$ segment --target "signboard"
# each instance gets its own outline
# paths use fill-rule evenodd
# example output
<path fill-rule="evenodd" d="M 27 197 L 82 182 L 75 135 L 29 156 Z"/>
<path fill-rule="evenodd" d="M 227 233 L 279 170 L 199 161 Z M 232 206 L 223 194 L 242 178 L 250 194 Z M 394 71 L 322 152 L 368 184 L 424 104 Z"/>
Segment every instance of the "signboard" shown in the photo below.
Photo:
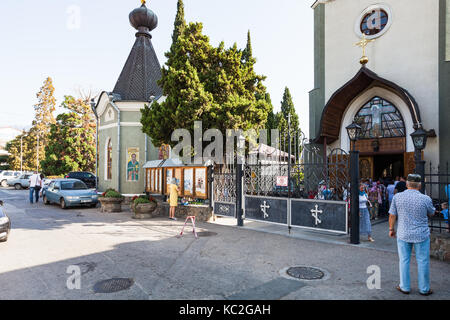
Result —
<path fill-rule="evenodd" d="M 195 168 L 195 196 L 204 198 L 207 197 L 206 184 L 207 183 L 206 176 L 206 168 Z"/>
<path fill-rule="evenodd" d="M 287 224 L 288 222 L 287 216 L 288 208 L 288 199 L 286 198 L 263 197 L 257 196 L 251 196 L 245 195 L 245 219 L 262 221 L 283 224 Z"/>
<path fill-rule="evenodd" d="M 184 195 L 188 196 L 192 196 L 193 194 L 194 179 L 193 178 L 193 168 L 187 168 L 185 169 L 184 170 Z"/>
<path fill-rule="evenodd" d="M 287 187 L 288 185 L 288 176 L 277 176 L 276 181 L 276 186 L 283 187 Z"/>
<path fill-rule="evenodd" d="M 347 203 L 342 201 L 311 200 L 305 199 L 291 199 L 291 225 L 310 229 L 319 229 L 332 232 L 346 234 L 347 232 L 347 224 L 348 218 Z"/>

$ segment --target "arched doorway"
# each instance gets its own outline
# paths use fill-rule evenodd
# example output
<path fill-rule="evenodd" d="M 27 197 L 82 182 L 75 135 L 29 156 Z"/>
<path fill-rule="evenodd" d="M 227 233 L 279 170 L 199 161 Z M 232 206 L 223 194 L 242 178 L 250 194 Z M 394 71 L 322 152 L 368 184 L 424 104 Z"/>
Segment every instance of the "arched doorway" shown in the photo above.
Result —
<path fill-rule="evenodd" d="M 406 128 L 402 115 L 396 106 L 391 102 L 378 96 L 374 96 L 359 109 L 353 119 L 354 122 L 361 126 L 362 130 L 361 135 L 356 144 L 356 148 L 360 151 L 360 178 L 367 179 L 377 180 L 381 178 L 386 179 L 391 179 L 405 174 L 405 167 L 406 137 Z"/>

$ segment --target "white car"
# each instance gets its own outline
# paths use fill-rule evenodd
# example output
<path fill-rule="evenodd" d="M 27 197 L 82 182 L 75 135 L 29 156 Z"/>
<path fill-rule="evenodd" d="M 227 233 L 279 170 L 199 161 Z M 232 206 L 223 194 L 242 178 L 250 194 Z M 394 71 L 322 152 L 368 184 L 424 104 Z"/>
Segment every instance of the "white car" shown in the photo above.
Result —
<path fill-rule="evenodd" d="M 17 178 L 23 173 L 19 171 L 15 171 L 7 170 L 6 171 L 2 171 L 0 174 L 0 185 L 3 187 L 8 187 L 8 180 Z"/>

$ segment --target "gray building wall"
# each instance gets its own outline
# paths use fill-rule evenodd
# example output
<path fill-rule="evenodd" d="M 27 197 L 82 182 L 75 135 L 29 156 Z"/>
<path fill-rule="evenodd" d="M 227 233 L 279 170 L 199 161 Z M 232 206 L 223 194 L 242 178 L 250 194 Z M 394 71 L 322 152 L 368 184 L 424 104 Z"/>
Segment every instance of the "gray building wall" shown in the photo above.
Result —
<path fill-rule="evenodd" d="M 309 120 L 310 118 L 309 127 L 309 138 L 316 138 L 319 131 L 320 121 L 323 109 L 325 105 L 325 4 L 319 4 L 314 10 L 314 89 L 309 92 Z"/>
<path fill-rule="evenodd" d="M 440 164 L 443 165 L 448 161 L 450 162 L 450 149 L 449 145 L 450 141 L 450 125 L 449 127 L 450 119 L 450 0 L 440 0 L 439 46 L 439 132 L 438 132 L 440 148 Z"/>

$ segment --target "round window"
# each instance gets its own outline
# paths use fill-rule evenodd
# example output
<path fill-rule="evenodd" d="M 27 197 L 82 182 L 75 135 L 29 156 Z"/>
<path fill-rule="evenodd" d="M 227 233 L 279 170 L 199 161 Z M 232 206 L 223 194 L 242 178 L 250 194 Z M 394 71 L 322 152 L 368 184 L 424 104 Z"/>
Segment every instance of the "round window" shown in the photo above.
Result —
<path fill-rule="evenodd" d="M 384 34 L 389 28 L 392 21 L 392 15 L 391 11 L 389 7 L 385 5 L 374 5 L 365 9 L 361 14 L 357 20 L 355 24 L 355 31 L 360 38 L 364 34 L 367 39 L 371 39 L 376 38 Z"/>

